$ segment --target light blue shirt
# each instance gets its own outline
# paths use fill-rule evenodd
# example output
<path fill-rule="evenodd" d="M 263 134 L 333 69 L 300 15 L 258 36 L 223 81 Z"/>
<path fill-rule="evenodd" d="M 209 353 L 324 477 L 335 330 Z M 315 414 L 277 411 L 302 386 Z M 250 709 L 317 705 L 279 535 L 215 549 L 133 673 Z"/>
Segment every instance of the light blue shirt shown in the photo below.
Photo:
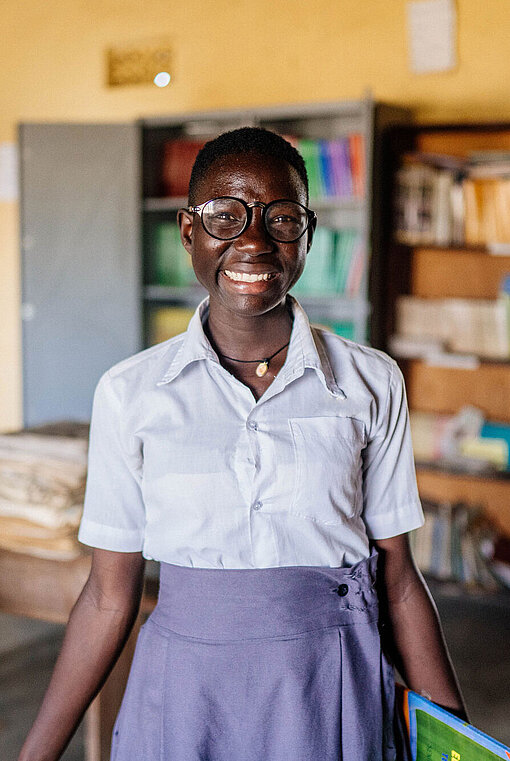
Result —
<path fill-rule="evenodd" d="M 395 362 L 382 352 L 356 344 L 321 329 L 311 328 L 303 309 L 292 299 L 294 322 L 285 365 L 257 402 L 249 389 L 222 367 L 202 328 L 208 309 L 207 299 L 198 308 L 185 333 L 146 350 L 116 365 L 101 378 L 95 393 L 91 427 L 87 489 L 79 539 L 86 544 L 113 551 L 142 551 L 145 557 L 179 565 L 210 568 L 258 568 L 296 565 L 349 566 L 370 555 L 369 540 L 391 537 L 419 527 L 424 521 L 417 490 L 403 378 Z"/>

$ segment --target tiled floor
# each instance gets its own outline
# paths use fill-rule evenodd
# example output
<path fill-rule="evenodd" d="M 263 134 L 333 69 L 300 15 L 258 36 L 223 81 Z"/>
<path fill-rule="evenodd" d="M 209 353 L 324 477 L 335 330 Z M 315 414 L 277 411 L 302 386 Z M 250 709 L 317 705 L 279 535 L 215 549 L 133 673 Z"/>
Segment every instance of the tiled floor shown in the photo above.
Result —
<path fill-rule="evenodd" d="M 499 605 L 481 600 L 468 602 L 445 598 L 443 594 L 438 601 L 445 632 L 468 706 L 472 722 L 481 729 L 510 745 L 510 595 Z M 36 713 L 61 642 L 64 627 L 42 624 L 0 615 L 0 760 L 14 761 L 25 734 Z M 83 733 L 80 729 L 63 756 L 63 761 L 84 761 Z"/>

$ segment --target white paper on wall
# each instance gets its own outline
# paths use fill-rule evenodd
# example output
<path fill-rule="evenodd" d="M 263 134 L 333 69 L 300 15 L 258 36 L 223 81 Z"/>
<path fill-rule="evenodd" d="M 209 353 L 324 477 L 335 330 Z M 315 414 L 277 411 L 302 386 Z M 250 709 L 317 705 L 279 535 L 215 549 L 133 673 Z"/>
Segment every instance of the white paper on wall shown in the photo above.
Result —
<path fill-rule="evenodd" d="M 410 62 L 412 71 L 416 73 L 424 73 L 446 71 L 455 67 L 457 63 L 456 48 L 456 39 L 457 17 L 454 0 L 410 0 L 407 4 L 407 18 Z"/>
<path fill-rule="evenodd" d="M 18 149 L 16 143 L 2 142 L 0 145 L 0 201 L 14 201 L 18 199 L 19 195 L 18 162 Z"/>

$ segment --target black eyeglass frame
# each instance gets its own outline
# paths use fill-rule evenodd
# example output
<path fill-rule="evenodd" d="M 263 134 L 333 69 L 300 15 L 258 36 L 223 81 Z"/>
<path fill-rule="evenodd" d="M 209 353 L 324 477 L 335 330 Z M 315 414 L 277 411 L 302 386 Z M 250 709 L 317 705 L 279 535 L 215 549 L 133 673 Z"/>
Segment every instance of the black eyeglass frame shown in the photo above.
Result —
<path fill-rule="evenodd" d="M 242 199 L 231 196 L 219 196 L 195 206 L 191 205 L 187 207 L 186 211 L 199 214 L 204 231 L 211 237 L 215 239 L 224 241 L 233 240 L 241 236 L 251 223 L 253 214 L 252 209 L 258 207 L 263 209 L 262 219 L 266 232 L 272 240 L 282 243 L 293 243 L 300 239 L 317 218 L 316 212 L 310 209 L 293 199 L 276 199 L 266 204 L 259 201 L 248 203 Z M 241 230 L 233 236 L 226 238 L 221 238 L 212 234 L 206 227 L 203 220 L 203 210 L 208 203 L 218 200 L 233 200 L 242 204 L 246 211 L 246 220 Z M 297 237 L 290 240 L 281 240 L 275 237 L 269 232 L 266 221 L 268 209 L 278 203 L 289 203 L 289 202 L 297 205 L 304 209 L 308 218 L 307 224 L 301 233 Z"/>

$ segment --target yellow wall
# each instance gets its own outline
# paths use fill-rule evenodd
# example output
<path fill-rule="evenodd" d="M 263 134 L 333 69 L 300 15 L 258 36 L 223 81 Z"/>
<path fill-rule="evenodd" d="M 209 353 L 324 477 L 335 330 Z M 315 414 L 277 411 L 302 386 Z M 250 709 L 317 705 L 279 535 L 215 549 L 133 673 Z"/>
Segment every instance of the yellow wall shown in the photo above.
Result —
<path fill-rule="evenodd" d="M 224 107 L 359 98 L 369 86 L 376 98 L 413 107 L 419 120 L 510 120 L 507 73 L 510 68 L 508 34 L 510 10 L 506 0 L 458 0 L 458 68 L 445 74 L 413 75 L 407 65 L 405 0 L 204 0 L 200 2 L 156 0 L 2 0 L 2 43 L 0 47 L 0 141 L 14 141 L 19 121 L 101 121 L 130 119 L 141 116 Z M 21 421 L 21 369 L 18 320 L 19 306 L 19 255 L 16 241 L 17 205 L 0 202 L 0 430 L 16 427 Z M 107 46 L 150 39 L 156 36 L 168 37 L 174 50 L 173 81 L 166 90 L 144 85 L 110 90 L 104 86 L 104 51 Z"/>

